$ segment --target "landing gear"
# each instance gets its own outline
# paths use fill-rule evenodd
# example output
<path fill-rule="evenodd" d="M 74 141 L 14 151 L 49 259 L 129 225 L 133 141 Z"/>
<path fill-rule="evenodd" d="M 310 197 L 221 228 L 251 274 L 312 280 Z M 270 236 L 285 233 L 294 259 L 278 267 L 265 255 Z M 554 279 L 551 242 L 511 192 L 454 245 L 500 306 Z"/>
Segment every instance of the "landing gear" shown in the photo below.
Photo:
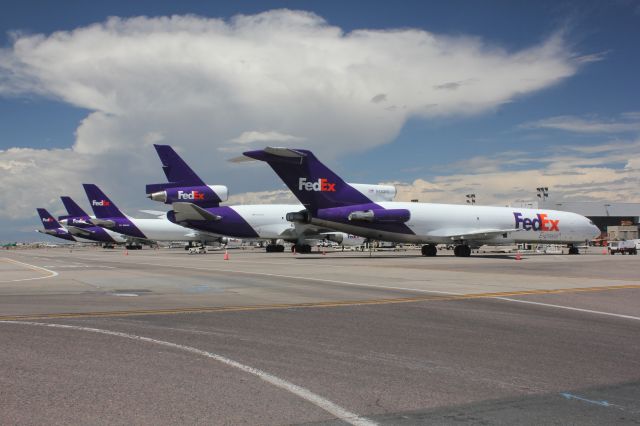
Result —
<path fill-rule="evenodd" d="M 471 254 L 471 249 L 469 246 L 465 245 L 458 245 L 454 247 L 454 255 L 458 257 L 469 257 Z"/>
<path fill-rule="evenodd" d="M 423 245 L 421 249 L 422 255 L 428 257 L 432 257 L 437 255 L 437 248 L 435 244 L 426 244 L 428 245 Z"/>
<path fill-rule="evenodd" d="M 283 246 L 285 245 L 273 244 L 267 244 L 265 248 L 267 253 L 280 252 L 284 252 L 285 247 Z"/>
<path fill-rule="evenodd" d="M 311 253 L 311 246 L 307 244 L 301 244 L 299 245 L 297 244 L 292 246 L 291 251 L 295 251 L 297 253 L 306 254 Z"/>
<path fill-rule="evenodd" d="M 579 253 L 579 249 L 576 247 L 572 245 L 570 245 L 569 248 L 569 253 L 567 254 L 574 255 L 578 255 Z"/>
<path fill-rule="evenodd" d="M 128 250 L 140 250 L 142 249 L 142 245 L 138 244 L 128 244 L 124 247 Z"/>

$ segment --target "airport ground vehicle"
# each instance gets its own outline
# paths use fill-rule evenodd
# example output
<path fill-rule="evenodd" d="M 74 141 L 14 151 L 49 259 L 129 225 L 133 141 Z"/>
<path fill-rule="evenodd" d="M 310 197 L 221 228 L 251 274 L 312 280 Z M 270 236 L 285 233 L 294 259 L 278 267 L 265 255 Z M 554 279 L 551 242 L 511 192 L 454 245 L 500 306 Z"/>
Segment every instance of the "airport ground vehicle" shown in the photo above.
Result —
<path fill-rule="evenodd" d="M 628 240 L 626 241 L 610 241 L 608 244 L 608 250 L 611 255 L 620 254 L 637 255 L 638 247 L 636 247 L 640 244 L 640 240 Z"/>

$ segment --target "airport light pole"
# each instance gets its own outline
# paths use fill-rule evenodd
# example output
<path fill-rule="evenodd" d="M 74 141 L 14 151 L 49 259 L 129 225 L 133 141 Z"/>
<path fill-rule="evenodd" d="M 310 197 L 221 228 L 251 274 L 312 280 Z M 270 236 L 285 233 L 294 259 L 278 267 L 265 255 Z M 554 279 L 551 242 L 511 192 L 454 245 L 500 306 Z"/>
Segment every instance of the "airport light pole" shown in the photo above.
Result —
<path fill-rule="evenodd" d="M 476 194 L 472 193 L 473 194 L 466 194 L 466 203 L 469 204 L 474 205 L 476 202 Z"/>
<path fill-rule="evenodd" d="M 536 189 L 537 193 L 537 197 L 541 200 L 542 204 L 543 208 L 544 207 L 549 196 L 549 191 L 548 187 L 539 187 L 537 188 Z"/>

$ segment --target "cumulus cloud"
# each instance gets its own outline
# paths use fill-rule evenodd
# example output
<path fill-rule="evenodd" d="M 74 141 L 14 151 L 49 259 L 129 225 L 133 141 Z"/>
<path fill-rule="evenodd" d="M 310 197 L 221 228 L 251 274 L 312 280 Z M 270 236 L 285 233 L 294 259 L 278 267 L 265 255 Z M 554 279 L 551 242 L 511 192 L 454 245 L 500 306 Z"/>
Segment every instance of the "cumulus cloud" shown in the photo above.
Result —
<path fill-rule="evenodd" d="M 239 182 L 243 172 L 232 172 L 217 149 L 270 138 L 293 142 L 329 158 L 352 151 L 360 151 L 392 141 L 408 119 L 473 115 L 493 110 L 519 96 L 546 88 L 576 73 L 581 63 L 558 34 L 520 51 L 509 51 L 476 37 L 440 35 L 417 29 L 357 30 L 347 33 L 311 12 L 276 10 L 254 15 L 240 15 L 228 20 L 191 16 L 113 18 L 89 26 L 48 34 L 15 34 L 12 45 L 0 50 L 0 96 L 45 96 L 88 110 L 67 151 L 31 150 L 27 156 L 11 150 L 0 153 L 0 191 L 6 193 L 19 187 L 38 196 L 13 199 L 0 207 L 0 216 L 30 215 L 35 203 L 46 204 L 53 194 L 64 193 L 74 183 L 101 178 L 127 201 L 139 198 L 141 189 L 130 189 L 130 182 L 140 180 L 140 185 L 158 179 L 158 166 L 149 145 L 160 141 L 181 146 L 185 152 L 196 152 L 193 167 L 217 171 L 215 176 L 226 176 L 237 191 L 246 190 Z M 25 176 L 18 186 L 12 177 Z"/>
<path fill-rule="evenodd" d="M 442 202 L 465 203 L 464 193 L 476 192 L 478 203 L 492 205 L 505 205 L 521 198 L 535 198 L 535 187 L 548 186 L 554 199 L 632 202 L 640 202 L 640 193 L 637 189 L 640 182 L 640 139 L 622 142 L 618 141 L 599 144 L 586 152 L 584 147 L 572 145 L 558 146 L 543 152 L 528 153 L 510 152 L 490 157 L 476 157 L 449 165 L 452 174 L 437 176 L 429 180 L 419 179 L 408 183 L 397 182 L 398 201 L 417 199 L 423 202 Z M 518 169 L 514 170 L 512 165 L 517 165 Z"/>

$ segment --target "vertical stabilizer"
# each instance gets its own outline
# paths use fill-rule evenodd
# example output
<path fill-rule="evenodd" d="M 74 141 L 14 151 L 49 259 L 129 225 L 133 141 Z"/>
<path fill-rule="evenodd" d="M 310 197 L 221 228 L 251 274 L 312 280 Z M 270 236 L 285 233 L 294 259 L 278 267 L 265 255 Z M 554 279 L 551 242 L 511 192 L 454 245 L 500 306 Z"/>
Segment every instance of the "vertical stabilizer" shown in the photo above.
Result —
<path fill-rule="evenodd" d="M 258 160 L 267 162 L 305 207 L 314 211 L 318 209 L 373 203 L 370 199 L 346 182 L 318 160 L 311 151 L 299 149 L 277 148 L 267 148 L 262 150 L 244 152 L 245 156 Z"/>
<path fill-rule="evenodd" d="M 90 204 L 95 214 L 96 218 L 126 217 L 109 198 L 94 184 L 83 184 L 86 193 Z"/>
<path fill-rule="evenodd" d="M 46 231 L 47 230 L 52 230 L 61 228 L 61 226 L 57 220 L 44 208 L 37 208 L 37 211 L 40 217 L 42 223 Z"/>
<path fill-rule="evenodd" d="M 84 217 L 88 216 L 86 212 L 69 196 L 60 196 L 61 199 L 70 217 Z"/>

